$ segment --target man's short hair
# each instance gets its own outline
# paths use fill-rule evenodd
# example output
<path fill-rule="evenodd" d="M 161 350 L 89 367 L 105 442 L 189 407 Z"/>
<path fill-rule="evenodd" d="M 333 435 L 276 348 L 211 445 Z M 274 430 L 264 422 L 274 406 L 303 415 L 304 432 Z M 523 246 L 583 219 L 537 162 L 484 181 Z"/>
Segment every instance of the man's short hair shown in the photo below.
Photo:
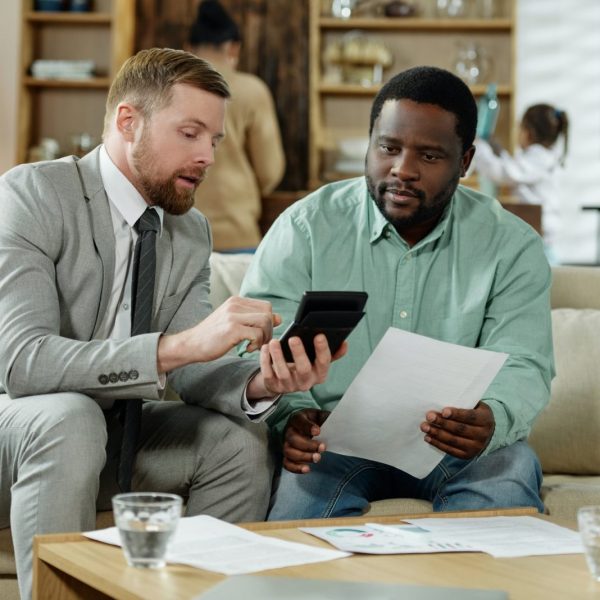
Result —
<path fill-rule="evenodd" d="M 144 118 L 150 118 L 153 112 L 167 106 L 171 100 L 173 86 L 177 84 L 186 84 L 227 99 L 231 96 L 229 88 L 223 76 L 206 61 L 188 52 L 165 48 L 153 48 L 138 52 L 124 63 L 112 83 L 107 97 L 104 127 L 105 133 L 118 104 L 124 101 L 130 102 L 141 112 Z"/>
<path fill-rule="evenodd" d="M 381 89 L 376 96 L 371 109 L 369 135 L 371 135 L 375 121 L 379 116 L 385 102 L 389 100 L 409 100 L 419 103 L 436 105 L 456 116 L 456 132 L 462 142 L 464 153 L 472 146 L 475 137 L 477 124 L 477 106 L 474 98 L 468 86 L 459 78 L 450 72 L 440 68 L 427 66 L 419 66 L 400 72 L 389 80 Z"/>

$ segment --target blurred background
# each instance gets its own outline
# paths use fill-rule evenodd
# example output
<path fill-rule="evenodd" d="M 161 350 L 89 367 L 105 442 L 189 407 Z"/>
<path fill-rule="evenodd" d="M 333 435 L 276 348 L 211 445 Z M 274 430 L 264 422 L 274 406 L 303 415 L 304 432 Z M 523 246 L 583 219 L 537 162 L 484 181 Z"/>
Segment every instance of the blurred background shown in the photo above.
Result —
<path fill-rule="evenodd" d="M 239 70 L 257 75 L 268 85 L 274 99 L 286 157 L 286 171 L 276 191 L 263 199 L 263 231 L 285 206 L 325 182 L 362 173 L 370 104 L 381 83 L 398 71 L 418 64 L 431 64 L 450 69 L 467 81 L 479 101 L 494 86 L 499 107 L 495 136 L 510 152 L 516 147 L 517 122 L 526 107 L 542 101 L 564 109 L 570 117 L 569 151 L 559 183 L 562 232 L 555 246 L 561 263 L 593 264 L 599 262 L 600 179 L 600 5 L 596 0 L 270 0 L 220 0 L 240 27 L 242 46 Z M 162 2 L 158 0 L 13 0 L 0 4 L 0 52 L 3 59 L 0 77 L 0 174 L 20 162 L 73 153 L 82 155 L 100 141 L 104 102 L 111 76 L 126 57 L 139 49 L 157 46 L 183 48 L 199 1 Z M 507 207 L 516 202 L 509 189 L 495 190 Z M 464 183 L 478 187 L 481 182 L 472 177 Z"/>

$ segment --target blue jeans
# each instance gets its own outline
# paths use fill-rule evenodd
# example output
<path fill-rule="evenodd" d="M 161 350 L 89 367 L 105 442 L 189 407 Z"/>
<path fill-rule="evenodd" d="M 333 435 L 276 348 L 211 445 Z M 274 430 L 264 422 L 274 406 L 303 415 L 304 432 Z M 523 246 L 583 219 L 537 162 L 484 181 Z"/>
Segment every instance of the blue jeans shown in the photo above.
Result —
<path fill-rule="evenodd" d="M 541 467 L 535 454 L 525 441 L 521 441 L 472 460 L 463 460 L 447 455 L 426 478 L 417 479 L 398 469 L 378 462 L 327 452 L 323 454 L 320 462 L 311 466 L 311 473 L 296 475 L 283 468 L 268 519 L 275 520 L 339 517 L 363 514 L 370 502 L 383 499 L 403 497 L 424 499 L 432 502 L 434 511 L 451 511 L 532 506 L 542 513 L 544 506 L 539 495 L 542 477 Z"/>

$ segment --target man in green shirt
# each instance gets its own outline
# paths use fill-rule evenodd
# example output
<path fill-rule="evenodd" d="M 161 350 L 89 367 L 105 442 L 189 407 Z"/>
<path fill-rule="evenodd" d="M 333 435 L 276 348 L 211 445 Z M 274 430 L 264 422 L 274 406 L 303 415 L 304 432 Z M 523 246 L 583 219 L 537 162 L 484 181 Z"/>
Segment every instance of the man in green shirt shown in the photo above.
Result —
<path fill-rule="evenodd" d="M 291 207 L 279 218 L 261 244 L 241 290 L 243 295 L 269 300 L 283 319 L 282 329 L 291 321 L 304 290 L 363 290 L 369 293 L 365 317 L 350 336 L 348 356 L 331 366 L 330 379 L 309 391 L 290 394 L 283 398 L 269 423 L 282 442 L 284 468 L 269 517 L 273 520 L 360 514 L 371 501 L 391 497 L 417 497 L 432 501 L 435 510 L 457 510 L 517 506 L 543 507 L 539 494 L 542 473 L 537 458 L 525 441 L 535 417 L 548 401 L 553 368 L 549 292 L 551 276 L 541 239 L 526 223 L 504 210 L 496 200 L 458 185 L 473 158 L 477 111 L 473 96 L 465 84 L 449 72 L 431 67 L 419 67 L 397 74 L 379 92 L 371 109 L 369 147 L 366 158 L 366 176 L 327 185 Z M 427 442 L 447 454 L 426 478 L 418 479 L 388 465 L 329 452 L 314 437 L 390 325 L 451 343 L 509 353 L 509 358 L 476 407 L 470 410 L 447 407 L 439 412 L 423 408 L 422 434 Z M 377 410 L 377 396 L 363 398 Z"/>

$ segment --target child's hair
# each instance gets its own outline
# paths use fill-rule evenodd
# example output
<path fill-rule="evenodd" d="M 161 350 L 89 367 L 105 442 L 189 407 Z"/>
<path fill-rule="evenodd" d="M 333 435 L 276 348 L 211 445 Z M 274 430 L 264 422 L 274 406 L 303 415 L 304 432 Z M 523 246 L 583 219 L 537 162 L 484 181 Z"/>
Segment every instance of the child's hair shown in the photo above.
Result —
<path fill-rule="evenodd" d="M 522 119 L 522 126 L 529 132 L 532 143 L 538 143 L 548 148 L 552 147 L 561 135 L 563 138 L 563 150 L 561 158 L 561 164 L 563 163 L 567 152 L 568 144 L 568 130 L 569 124 L 566 112 L 548 104 L 536 104 L 528 108 L 525 112 Z"/>

